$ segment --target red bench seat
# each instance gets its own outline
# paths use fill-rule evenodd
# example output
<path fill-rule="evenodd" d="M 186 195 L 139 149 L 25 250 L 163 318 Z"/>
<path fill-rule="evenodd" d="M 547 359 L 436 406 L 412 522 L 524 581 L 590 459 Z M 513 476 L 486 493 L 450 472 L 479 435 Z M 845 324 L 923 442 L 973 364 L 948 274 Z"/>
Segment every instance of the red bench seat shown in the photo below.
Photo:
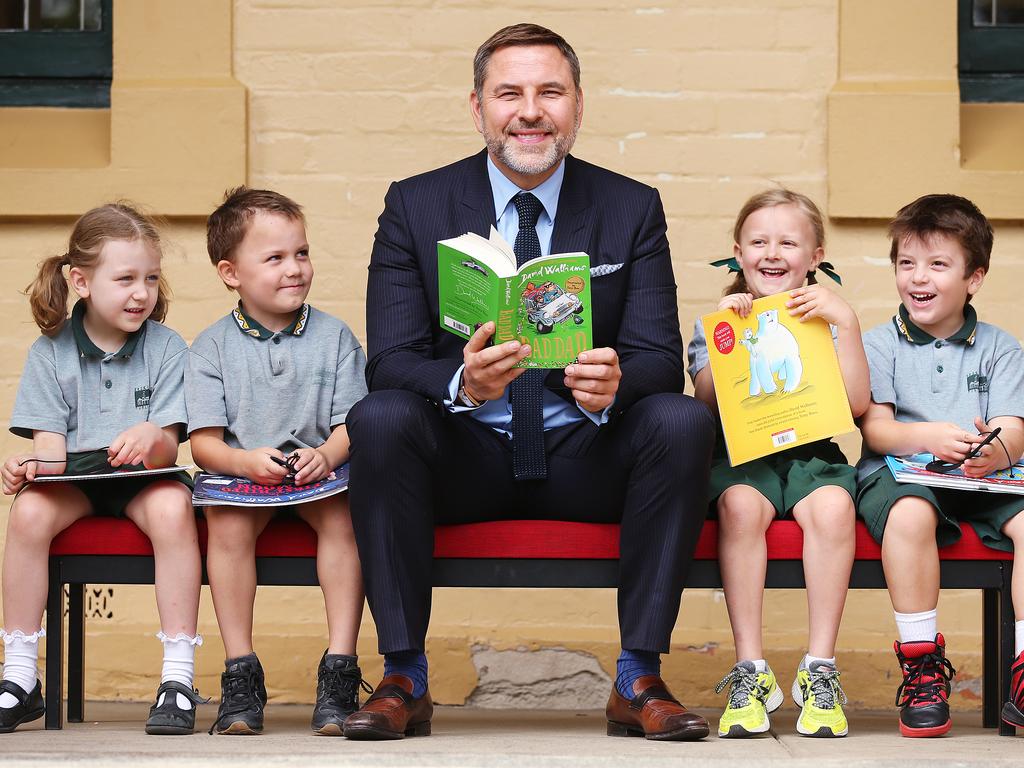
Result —
<path fill-rule="evenodd" d="M 611 524 L 513 520 L 437 527 L 435 535 L 435 559 L 585 559 L 606 560 L 618 558 L 619 525 Z M 51 547 L 51 555 L 121 555 L 152 556 L 150 541 L 128 520 L 89 517 L 80 520 L 56 537 Z M 297 520 L 273 521 L 257 541 L 257 557 L 316 557 L 316 536 L 306 524 Z M 774 560 L 799 560 L 802 552 L 802 531 L 793 520 L 781 520 L 773 523 L 768 532 L 768 558 Z M 972 528 L 964 525 L 962 540 L 939 551 L 943 560 L 1012 560 L 1012 554 L 991 549 L 983 544 Z M 717 521 L 708 521 L 704 526 L 695 553 L 696 560 L 717 560 Z M 880 560 L 880 547 L 872 539 L 863 523 L 857 522 L 856 560 Z M 205 521 L 200 521 L 201 549 L 206 550 Z"/>
<path fill-rule="evenodd" d="M 435 534 L 434 586 L 479 587 L 612 587 L 618 582 L 619 525 L 605 524 L 513 520 L 436 527 Z M 67 606 L 67 714 L 69 721 L 82 722 L 84 715 L 84 675 L 85 641 L 84 588 L 85 584 L 153 584 L 152 548 L 149 541 L 131 521 L 106 518 L 84 518 L 65 530 L 52 542 L 47 607 L 47 681 L 47 701 L 46 728 L 61 728 L 63 720 L 64 641 L 65 602 Z M 1011 555 L 985 547 L 971 528 L 964 525 L 964 536 L 957 544 L 941 550 L 943 587 L 983 589 L 983 722 L 990 727 L 999 723 L 998 709 L 1010 686 L 1008 673 L 1013 647 L 1013 614 L 1010 585 Z M 260 583 L 270 585 L 315 585 L 316 534 L 303 522 L 292 518 L 273 521 L 257 541 L 257 570 Z M 802 532 L 794 520 L 775 521 L 768 530 L 768 567 L 765 584 L 770 588 L 803 587 Z M 885 588 L 879 546 L 871 539 L 864 524 L 857 523 L 855 559 L 851 588 Z M 708 520 L 701 532 L 687 583 L 689 587 L 721 587 L 717 562 L 717 522 Z M 206 551 L 206 521 L 200 520 L 200 545 Z M 1000 734 L 1012 735 L 1015 729 L 1000 723 Z"/>

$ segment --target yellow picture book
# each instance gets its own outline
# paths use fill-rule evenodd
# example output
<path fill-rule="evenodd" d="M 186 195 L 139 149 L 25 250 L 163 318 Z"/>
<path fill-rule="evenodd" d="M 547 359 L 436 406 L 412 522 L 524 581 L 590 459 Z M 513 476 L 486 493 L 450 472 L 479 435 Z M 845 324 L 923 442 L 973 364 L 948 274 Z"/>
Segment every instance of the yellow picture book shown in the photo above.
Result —
<path fill-rule="evenodd" d="M 785 292 L 753 301 L 753 311 L 744 319 L 730 309 L 702 316 L 701 320 L 706 339 L 711 371 L 730 463 L 734 466 L 782 450 L 855 430 L 830 327 L 826 321 L 816 318 L 801 323 L 785 306 L 790 294 Z"/>

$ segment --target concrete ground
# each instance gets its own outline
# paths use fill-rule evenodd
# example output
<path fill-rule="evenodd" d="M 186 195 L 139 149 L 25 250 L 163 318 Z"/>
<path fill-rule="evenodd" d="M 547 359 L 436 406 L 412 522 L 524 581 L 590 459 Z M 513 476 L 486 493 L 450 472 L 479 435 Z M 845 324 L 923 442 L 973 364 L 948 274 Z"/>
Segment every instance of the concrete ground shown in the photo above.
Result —
<path fill-rule="evenodd" d="M 655 743 L 636 738 L 607 738 L 603 712 L 532 712 L 439 707 L 433 720 L 433 736 L 394 742 L 356 742 L 312 735 L 308 729 L 310 706 L 270 705 L 264 735 L 257 737 L 208 736 L 204 731 L 188 737 L 149 737 L 141 729 L 148 709 L 144 704 L 90 703 L 86 707 L 87 723 L 68 724 L 63 731 L 44 732 L 40 721 L 0 738 L 0 764 L 5 768 L 32 768 L 57 762 L 65 766 L 238 766 L 367 767 L 502 768 L 509 766 L 641 768 L 645 766 L 679 766 L 684 759 L 686 768 L 761 768 L 891 766 L 895 768 L 933 768 L 937 765 L 978 766 L 1024 766 L 1024 741 L 981 728 L 979 715 L 959 715 L 950 736 L 936 739 L 909 740 L 899 737 L 893 713 L 851 713 L 851 734 L 842 740 L 809 739 L 795 734 L 795 710 L 787 709 L 773 715 L 774 733 L 754 740 L 724 740 L 713 737 L 697 743 Z M 201 708 L 199 722 L 208 727 L 216 710 L 211 704 Z"/>

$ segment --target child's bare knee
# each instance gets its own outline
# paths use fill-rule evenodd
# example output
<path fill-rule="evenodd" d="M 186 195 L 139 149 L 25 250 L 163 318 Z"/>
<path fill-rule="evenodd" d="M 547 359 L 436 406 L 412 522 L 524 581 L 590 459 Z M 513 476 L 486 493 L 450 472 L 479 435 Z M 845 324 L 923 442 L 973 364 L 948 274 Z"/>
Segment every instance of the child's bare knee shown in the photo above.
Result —
<path fill-rule="evenodd" d="M 56 534 L 56 511 L 51 504 L 40 498 L 30 495 L 23 495 L 16 499 L 9 512 L 7 535 L 7 542 L 9 546 L 17 542 L 40 544 L 49 542 Z"/>
<path fill-rule="evenodd" d="M 938 523 L 938 515 L 934 506 L 926 500 L 918 497 L 903 497 L 895 502 L 890 509 L 883 536 L 897 536 L 903 538 L 916 538 L 928 535 L 933 536 Z"/>
<path fill-rule="evenodd" d="M 757 490 L 744 486 L 733 486 L 725 491 L 719 498 L 717 506 L 720 529 L 724 529 L 731 535 L 755 535 L 762 534 L 773 517 L 769 502 Z"/>
<path fill-rule="evenodd" d="M 804 501 L 808 503 L 799 505 L 794 510 L 794 515 L 803 529 L 813 528 L 822 533 L 831 533 L 837 536 L 849 537 L 849 531 L 855 525 L 856 513 L 854 504 L 849 494 L 841 488 L 829 486 L 820 488 Z"/>

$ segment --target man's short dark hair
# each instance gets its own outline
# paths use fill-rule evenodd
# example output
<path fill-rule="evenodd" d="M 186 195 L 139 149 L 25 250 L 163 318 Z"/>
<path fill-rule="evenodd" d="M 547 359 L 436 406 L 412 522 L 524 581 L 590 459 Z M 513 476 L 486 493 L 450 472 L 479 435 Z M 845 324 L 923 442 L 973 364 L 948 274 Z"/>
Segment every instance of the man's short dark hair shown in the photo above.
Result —
<path fill-rule="evenodd" d="M 251 219 L 258 212 L 273 213 L 306 223 L 300 204 L 281 194 L 270 190 L 251 189 L 243 185 L 227 191 L 222 204 L 207 218 L 207 248 L 210 259 L 215 267 L 222 260 L 231 261 L 235 250 L 244 238 Z"/>
<path fill-rule="evenodd" d="M 962 248 L 966 258 L 965 277 L 971 276 L 978 268 L 988 272 L 994 237 L 993 230 L 988 220 L 971 200 L 952 194 L 933 194 L 921 197 L 901 209 L 889 224 L 888 233 L 891 240 L 890 260 L 895 266 L 900 244 L 910 236 L 925 240 L 935 235 L 944 235 L 956 241 Z"/>
<path fill-rule="evenodd" d="M 474 89 L 479 100 L 483 98 L 483 86 L 489 61 L 492 55 L 499 49 L 510 46 L 533 46 L 550 45 L 556 47 L 569 63 L 576 91 L 580 91 L 580 63 L 575 51 L 564 38 L 551 30 L 535 24 L 523 23 L 501 28 L 479 47 L 474 58 Z"/>

